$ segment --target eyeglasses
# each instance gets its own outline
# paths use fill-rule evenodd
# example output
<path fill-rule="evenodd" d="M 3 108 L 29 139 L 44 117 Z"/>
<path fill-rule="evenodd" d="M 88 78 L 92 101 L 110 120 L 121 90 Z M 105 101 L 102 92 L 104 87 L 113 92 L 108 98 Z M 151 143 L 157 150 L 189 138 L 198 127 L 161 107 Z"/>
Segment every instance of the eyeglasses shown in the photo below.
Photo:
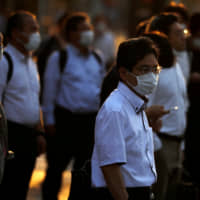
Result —
<path fill-rule="evenodd" d="M 162 69 L 163 68 L 159 65 L 153 66 L 146 65 L 142 65 L 142 66 L 136 68 L 136 70 L 137 70 L 142 74 L 146 74 L 152 72 L 156 74 L 159 74 Z"/>

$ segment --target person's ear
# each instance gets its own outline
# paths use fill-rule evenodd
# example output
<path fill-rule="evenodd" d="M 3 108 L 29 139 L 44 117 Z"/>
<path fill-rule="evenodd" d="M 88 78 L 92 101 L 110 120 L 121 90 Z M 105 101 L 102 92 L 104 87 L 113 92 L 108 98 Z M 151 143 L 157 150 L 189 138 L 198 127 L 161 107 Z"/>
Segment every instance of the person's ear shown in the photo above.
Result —
<path fill-rule="evenodd" d="M 124 67 L 119 67 L 119 75 L 122 81 L 123 80 L 125 83 L 127 79 L 127 69 Z"/>
<path fill-rule="evenodd" d="M 22 35 L 20 31 L 18 29 L 14 28 L 11 33 L 11 37 L 13 38 L 17 38 L 23 41 L 25 40 L 26 42 L 27 38 L 26 37 Z"/>
<path fill-rule="evenodd" d="M 127 70 L 125 67 L 120 67 L 119 69 L 119 73 L 121 80 L 125 83 L 129 82 L 130 83 L 131 83 L 136 86 L 137 84 L 137 80 L 135 76 L 131 76 L 131 75 Z"/>

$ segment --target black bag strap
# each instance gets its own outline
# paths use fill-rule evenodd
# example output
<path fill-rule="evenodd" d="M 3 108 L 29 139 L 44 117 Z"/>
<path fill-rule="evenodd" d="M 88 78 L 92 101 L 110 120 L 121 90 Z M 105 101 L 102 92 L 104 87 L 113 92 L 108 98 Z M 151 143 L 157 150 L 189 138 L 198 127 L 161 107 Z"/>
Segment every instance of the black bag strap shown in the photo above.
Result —
<path fill-rule="evenodd" d="M 7 86 L 12 77 L 13 71 L 13 63 L 11 57 L 8 52 L 4 51 L 3 54 L 7 60 L 8 62 L 8 66 L 7 81 L 6 79 Z M 4 104 L 5 92 L 6 94 L 5 88 L 2 95 L 2 104 Z"/>
<path fill-rule="evenodd" d="M 68 53 L 66 49 L 60 49 L 59 52 L 59 64 L 61 74 L 63 72 L 68 59 Z M 101 66 L 102 63 L 102 59 L 96 50 L 92 49 L 92 52 L 96 59 Z"/>
<path fill-rule="evenodd" d="M 99 64 L 102 65 L 103 63 L 102 59 L 98 52 L 99 51 L 97 51 L 93 49 L 92 48 L 92 52 Z"/>
<path fill-rule="evenodd" d="M 64 49 L 60 49 L 59 52 L 59 62 L 60 72 L 61 74 L 64 70 L 65 65 L 67 62 L 68 56 L 68 52 Z"/>
<path fill-rule="evenodd" d="M 4 55 L 8 62 L 8 66 L 7 81 L 7 85 L 11 79 L 13 72 L 13 63 L 11 57 L 8 52 L 4 51 L 3 55 Z"/>

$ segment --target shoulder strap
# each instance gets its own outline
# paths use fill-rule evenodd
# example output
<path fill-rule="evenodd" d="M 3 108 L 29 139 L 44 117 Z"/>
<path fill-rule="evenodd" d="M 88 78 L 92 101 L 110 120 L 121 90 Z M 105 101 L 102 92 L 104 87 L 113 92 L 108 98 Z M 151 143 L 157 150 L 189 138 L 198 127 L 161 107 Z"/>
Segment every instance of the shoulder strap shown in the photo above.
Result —
<path fill-rule="evenodd" d="M 60 49 L 59 52 L 59 62 L 60 72 L 62 73 L 67 62 L 68 58 L 68 53 L 66 49 Z M 98 52 L 93 49 L 92 52 L 95 57 L 99 63 L 100 64 L 102 64 L 102 59 L 98 53 Z"/>
<path fill-rule="evenodd" d="M 100 65 L 102 64 L 102 59 L 96 50 L 92 49 L 92 52 L 95 57 Z"/>
<path fill-rule="evenodd" d="M 11 57 L 8 53 L 9 52 L 5 52 L 4 50 L 3 55 L 4 55 L 8 62 L 8 66 L 7 81 L 6 79 L 7 86 L 12 77 L 13 71 L 13 63 Z M 6 92 L 5 89 L 4 89 L 2 97 L 2 104 L 4 104 L 5 92 Z"/>
<path fill-rule="evenodd" d="M 11 57 L 8 53 L 8 52 L 3 51 L 5 52 L 3 53 L 8 62 L 8 67 L 7 80 L 7 84 L 8 84 L 12 76 L 13 70 L 13 63 Z"/>
<path fill-rule="evenodd" d="M 68 53 L 67 52 L 65 49 L 60 49 L 59 52 L 59 62 L 60 72 L 62 73 L 64 70 L 64 68 L 67 62 L 68 57 Z"/>

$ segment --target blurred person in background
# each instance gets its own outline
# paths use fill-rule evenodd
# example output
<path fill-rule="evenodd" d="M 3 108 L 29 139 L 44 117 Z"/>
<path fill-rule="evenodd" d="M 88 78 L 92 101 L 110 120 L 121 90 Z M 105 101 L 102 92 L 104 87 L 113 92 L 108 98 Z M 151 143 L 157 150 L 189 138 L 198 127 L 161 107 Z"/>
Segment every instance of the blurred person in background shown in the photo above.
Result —
<path fill-rule="evenodd" d="M 65 31 L 65 36 L 67 43 L 65 47 L 65 62 L 61 69 L 59 61 L 60 57 L 60 51 L 55 51 L 49 58 L 47 62 L 47 67 L 44 76 L 43 104 L 44 118 L 44 122 L 48 140 L 47 147 L 47 159 L 48 165 L 45 179 L 42 186 L 42 194 L 44 200 L 57 200 L 62 178 L 62 174 L 71 160 L 74 159 L 74 163 L 72 171 L 72 175 L 69 199 L 77 199 L 81 196 L 84 200 L 88 198 L 88 190 L 91 184 L 87 182 L 81 183 L 80 171 L 91 157 L 94 139 L 94 126 L 97 112 L 100 105 L 100 94 L 102 82 L 105 74 L 105 65 L 101 58 L 101 55 L 93 49 L 92 45 L 94 37 L 94 33 L 90 18 L 86 12 L 74 12 L 69 15 L 66 20 L 64 25 Z"/>
<path fill-rule="evenodd" d="M 177 15 L 178 15 L 178 19 L 179 21 L 182 25 L 184 29 L 188 29 L 190 17 L 188 8 L 182 3 L 178 3 L 174 1 L 171 1 L 169 4 L 164 7 L 163 12 L 167 12 L 174 13 Z"/>
<path fill-rule="evenodd" d="M 181 101 L 178 102 L 179 96 L 182 96 L 182 90 L 179 83 L 176 82 L 176 80 L 180 80 L 181 77 L 184 83 L 184 78 L 179 76 L 179 73 L 175 64 L 175 57 L 173 53 L 171 45 L 169 43 L 166 35 L 162 33 L 158 32 L 151 32 L 144 34 L 147 37 L 151 38 L 155 43 L 159 50 L 159 63 L 162 67 L 162 71 L 160 72 L 158 84 L 153 93 L 149 95 L 148 107 L 154 105 L 158 105 L 162 106 L 170 112 L 166 115 L 161 118 L 162 122 L 162 126 L 161 126 L 160 130 L 156 131 L 155 135 L 158 140 L 160 140 L 161 144 L 160 148 L 155 148 L 155 153 L 156 169 L 158 174 L 158 178 L 156 183 L 154 184 L 153 189 L 155 196 L 156 200 L 162 200 L 166 199 L 167 190 L 168 182 L 170 181 L 168 175 L 170 172 L 169 170 L 175 162 L 170 159 L 169 163 L 168 160 L 172 154 L 172 152 L 167 158 L 168 151 L 169 150 L 165 147 L 170 145 L 174 154 L 177 158 L 176 163 L 178 159 L 177 151 L 174 151 L 175 145 L 179 146 L 179 143 L 172 140 L 162 135 L 161 132 L 166 132 L 168 125 L 168 129 L 176 129 L 169 125 L 169 119 L 172 119 L 173 122 L 177 117 L 180 118 L 180 113 L 176 111 L 171 111 L 171 107 L 175 105 L 181 106 Z M 171 85 L 168 85 L 170 81 Z M 177 177 L 172 177 L 175 179 Z M 181 136 L 180 139 L 181 142 Z"/>
<path fill-rule="evenodd" d="M 182 49 L 175 48 L 174 51 L 175 54 L 183 72 L 183 73 L 187 83 L 188 81 L 190 76 L 191 68 L 191 64 L 192 54 L 189 48 L 188 43 L 188 37 L 190 36 L 189 25 L 190 16 L 188 8 L 182 3 L 177 3 L 173 1 L 172 1 L 164 8 L 163 12 L 171 13 L 176 15 L 178 19 L 179 24 L 183 27 L 182 28 L 185 39 L 186 46 Z M 179 38 L 181 38 L 180 36 Z"/>
<path fill-rule="evenodd" d="M 8 44 L 4 50 L 7 56 L 4 56 L 0 62 L 0 98 L 4 107 L 7 120 L 8 130 L 8 148 L 14 152 L 14 158 L 6 161 L 5 169 L 2 182 L 0 188 L 1 199 L 11 200 L 16 199 L 25 200 L 26 198 L 30 180 L 35 164 L 37 156 L 45 152 L 46 143 L 43 133 L 44 129 L 43 128 L 42 114 L 39 101 L 40 86 L 38 76 L 37 67 L 32 58 L 32 52 L 39 46 L 40 40 L 39 26 L 36 19 L 36 16 L 27 11 L 18 11 L 11 14 L 8 20 L 6 35 L 8 39 Z M 10 74 L 10 78 L 8 82 L 8 74 Z"/>
<path fill-rule="evenodd" d="M 109 27 L 109 22 L 107 18 L 103 15 L 97 15 L 96 17 L 95 15 L 93 22 L 95 34 L 93 46 L 94 46 L 94 48 L 98 49 L 102 52 L 104 59 L 104 61 L 106 65 L 107 71 L 109 70 L 113 63 L 114 62 L 116 49 L 115 42 L 115 35 Z"/>
<path fill-rule="evenodd" d="M 161 130 L 157 133 L 162 141 L 162 146 L 163 156 L 159 159 L 163 159 L 167 165 L 167 171 L 165 165 L 159 167 L 164 167 L 163 174 L 160 174 L 160 178 L 164 180 L 162 199 L 174 199 L 176 194 L 175 188 L 180 181 L 181 176 L 180 175 L 183 168 L 183 151 L 182 144 L 184 141 L 184 136 L 187 124 L 188 99 L 187 94 L 187 87 L 185 79 L 179 63 L 176 59 L 176 55 L 174 53 L 174 49 L 179 50 L 184 50 L 186 45 L 183 30 L 176 16 L 170 13 L 163 13 L 152 17 L 146 29 L 146 33 L 153 31 L 159 31 L 166 35 L 175 57 L 175 62 L 168 66 L 163 68 L 168 68 L 161 71 L 160 76 L 158 87 L 156 89 L 149 98 L 149 105 L 159 104 L 164 106 L 169 110 L 175 106 L 176 110 L 172 110 L 169 114 L 164 116 L 162 119 L 162 125 Z"/>

